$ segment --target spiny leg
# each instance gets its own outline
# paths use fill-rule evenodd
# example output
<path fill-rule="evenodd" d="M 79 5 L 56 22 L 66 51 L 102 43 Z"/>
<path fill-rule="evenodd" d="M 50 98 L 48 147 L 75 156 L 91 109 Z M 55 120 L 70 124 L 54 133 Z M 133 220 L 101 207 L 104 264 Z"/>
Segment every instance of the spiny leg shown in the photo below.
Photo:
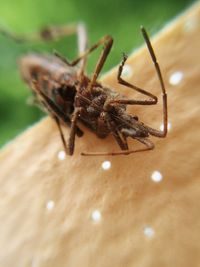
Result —
<path fill-rule="evenodd" d="M 113 152 L 99 152 L 85 153 L 81 153 L 81 155 L 86 156 L 110 156 L 123 155 L 127 155 L 139 152 L 146 151 L 154 149 L 154 145 L 152 141 L 150 139 L 142 138 L 134 138 L 136 139 L 140 142 L 144 144 L 146 147 L 134 150 L 128 150 Z"/>

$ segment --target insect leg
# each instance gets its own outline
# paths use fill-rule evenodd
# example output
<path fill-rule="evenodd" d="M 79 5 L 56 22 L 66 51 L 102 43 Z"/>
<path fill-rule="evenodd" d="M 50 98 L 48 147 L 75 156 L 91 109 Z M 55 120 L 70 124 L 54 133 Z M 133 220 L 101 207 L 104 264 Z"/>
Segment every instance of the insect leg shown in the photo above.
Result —
<path fill-rule="evenodd" d="M 65 36 L 76 33 L 77 34 L 78 46 L 78 54 L 79 56 L 86 51 L 88 39 L 87 32 L 85 25 L 83 23 L 79 23 L 76 25 L 66 25 L 62 27 L 60 26 L 56 27 L 52 27 L 44 29 L 43 30 L 42 32 L 45 33 L 49 33 L 50 38 L 54 39 L 55 38 L 57 39 L 63 36 Z M 85 70 L 87 57 L 84 57 L 80 62 L 80 70 L 79 68 L 80 81 L 83 76 Z M 60 54 L 60 59 L 61 57 L 63 61 L 64 60 L 62 56 Z M 56 51 L 55 54 L 58 54 Z"/>
<path fill-rule="evenodd" d="M 154 145 L 152 141 L 150 139 L 142 138 L 134 138 L 136 139 L 140 142 L 144 144 L 145 146 L 146 147 L 134 150 L 128 150 L 113 152 L 99 152 L 85 153 L 81 153 L 81 155 L 86 156 L 108 156 L 123 155 L 127 155 L 138 152 L 146 151 L 154 149 Z"/>
<path fill-rule="evenodd" d="M 74 60 L 70 62 L 65 58 L 57 52 L 53 53 L 58 57 L 62 60 L 62 61 L 68 65 L 73 66 L 74 66 L 96 49 L 100 46 L 100 45 L 105 44 L 105 47 L 100 57 L 95 69 L 93 76 L 97 78 L 96 75 L 97 72 L 97 76 L 102 68 L 107 57 L 109 53 L 112 46 L 113 40 L 110 36 L 105 36 L 102 38 L 95 44 L 89 48 L 84 51 L 79 57 Z M 93 78 L 91 79 L 95 79 L 95 80 L 97 79 Z"/>
<path fill-rule="evenodd" d="M 70 62 L 65 58 L 57 52 L 54 52 L 54 55 L 61 59 L 64 63 L 70 66 L 74 66 L 80 62 L 80 61 L 84 62 L 82 64 L 82 68 L 80 72 L 80 76 L 79 80 L 81 81 L 81 77 L 82 79 L 83 77 L 83 72 L 85 68 L 87 57 L 87 56 L 101 45 L 104 44 L 104 48 L 101 55 L 100 56 L 95 68 L 95 69 L 90 82 L 86 90 L 90 91 L 93 86 L 94 85 L 103 66 L 109 53 L 113 43 L 113 39 L 109 36 L 107 35 L 102 38 L 95 44 L 88 49 L 87 49 L 76 59 Z M 81 88 L 81 82 L 80 83 L 79 88 Z"/>
<path fill-rule="evenodd" d="M 60 120 L 61 119 L 65 124 L 67 124 L 72 127 L 70 118 L 66 117 L 66 115 L 56 106 L 52 100 L 41 91 L 36 81 L 32 81 L 32 87 L 33 85 L 37 96 L 38 94 L 42 99 L 43 100 L 39 102 L 45 107 L 47 111 L 56 122 L 57 125 L 59 130 L 64 147 L 66 152 L 69 154 L 67 150 L 67 147 L 61 127 L 60 122 Z M 83 131 L 77 126 L 75 128 L 75 134 L 79 137 L 81 137 L 83 135 Z M 58 117 L 60 118 L 60 119 L 59 120 Z"/>
<path fill-rule="evenodd" d="M 0 33 L 13 40 L 16 42 L 35 42 L 50 41 L 60 39 L 61 37 L 68 36 L 73 34 L 77 34 L 79 56 L 83 53 L 85 52 L 87 45 L 87 32 L 84 24 L 79 22 L 76 26 L 76 24 L 72 24 L 60 26 L 52 26 L 46 27 L 41 30 L 38 32 L 34 33 L 30 33 L 23 35 L 18 35 L 9 31 L 8 29 L 4 28 L 1 25 L 0 29 Z M 80 73 L 84 71 L 86 63 L 86 59 L 83 59 L 81 64 Z"/>
<path fill-rule="evenodd" d="M 64 136 L 63 131 L 62 133 L 62 129 L 61 127 L 59 118 L 54 114 L 53 115 L 52 109 L 45 100 L 44 96 L 43 98 L 42 95 L 38 92 L 37 91 L 36 95 L 39 94 L 40 96 L 40 98 L 41 96 L 43 100 L 39 102 L 41 105 L 42 103 L 42 105 L 55 121 L 58 127 L 61 138 L 64 148 L 66 152 L 67 153 L 68 153 L 67 150 L 66 142 Z"/>
<path fill-rule="evenodd" d="M 124 53 L 122 62 L 119 67 L 118 72 L 117 78 L 119 83 L 134 90 L 135 90 L 140 93 L 150 97 L 152 99 L 144 100 L 124 100 L 126 99 L 120 100 L 114 100 L 111 102 L 126 104 L 135 105 L 133 104 L 144 105 L 152 105 L 157 103 L 157 97 L 149 92 L 134 85 L 126 81 L 122 78 L 121 77 L 124 66 L 127 59 L 127 57 Z"/>
<path fill-rule="evenodd" d="M 148 35 L 144 27 L 141 27 L 141 30 L 146 43 L 153 62 L 158 76 L 162 91 L 163 99 L 163 123 L 164 127 L 163 131 L 158 130 L 150 127 L 147 127 L 149 131 L 150 134 L 159 137 L 165 137 L 167 133 L 167 124 L 168 119 L 167 108 L 167 96 L 162 76 L 159 65 L 158 63 Z M 152 105 L 157 103 L 157 97 L 150 93 L 134 85 L 127 82 L 121 78 L 122 71 L 125 63 L 128 57 L 124 55 L 124 57 L 122 63 L 119 68 L 118 73 L 118 81 L 119 83 L 137 91 L 143 94 L 151 97 L 151 99 L 147 100 L 132 100 L 120 99 L 110 102 L 110 104 L 115 103 L 131 105 Z"/>
<path fill-rule="evenodd" d="M 165 137 L 167 133 L 168 119 L 167 99 L 167 95 L 164 83 L 161 72 L 159 64 L 157 61 L 154 51 L 152 46 L 148 35 L 144 27 L 142 25 L 141 27 L 141 31 L 142 33 L 147 46 L 153 62 L 159 79 L 162 91 L 163 103 L 163 131 L 160 131 L 155 129 L 149 128 L 150 133 L 158 137 Z"/>
<path fill-rule="evenodd" d="M 113 125 L 112 120 L 108 119 L 107 122 L 108 127 L 111 133 L 115 139 L 119 146 L 122 150 L 128 150 L 128 146 L 127 142 L 126 137 L 123 133 L 121 135 L 123 136 L 120 136 L 120 131 L 116 130 L 116 125 Z"/>
<path fill-rule="evenodd" d="M 117 131 L 111 131 L 111 133 L 117 142 L 119 146 L 122 150 L 128 150 L 128 145 L 126 141 L 126 138 L 123 138 L 123 140 Z"/>
<path fill-rule="evenodd" d="M 90 82 L 88 86 L 87 90 L 90 91 L 95 83 L 102 69 L 110 51 L 112 47 L 113 43 L 113 39 L 109 36 L 105 36 L 102 40 L 104 46 L 103 50 L 95 67 L 95 69 Z"/>
<path fill-rule="evenodd" d="M 11 32 L 7 29 L 2 27 L 0 27 L 0 33 L 12 39 L 17 42 L 34 42 L 49 41 L 58 39 L 64 36 L 68 36 L 73 34 L 77 32 L 77 25 L 73 24 L 68 24 L 70 25 L 58 26 L 52 26 L 46 27 L 41 30 L 38 32 L 25 34 L 23 35 L 19 35 Z"/>
<path fill-rule="evenodd" d="M 84 24 L 83 23 L 79 23 L 81 24 L 78 24 L 77 29 L 78 42 L 78 46 L 79 56 L 86 51 L 87 47 L 88 38 L 86 29 Z M 83 75 L 85 69 L 87 58 L 88 57 L 84 57 L 81 62 L 80 71 L 80 75 Z"/>
<path fill-rule="evenodd" d="M 73 155 L 74 149 L 75 138 L 77 126 L 78 117 L 79 117 L 81 110 L 81 108 L 76 108 L 73 114 L 73 116 L 71 120 L 71 127 L 70 134 L 67 145 L 68 150 L 68 154 L 71 155 Z"/>
<path fill-rule="evenodd" d="M 66 153 L 68 154 L 67 146 L 66 143 L 63 132 L 62 131 L 61 124 L 60 126 L 60 121 L 58 117 L 54 116 L 55 121 L 58 127 L 62 142 Z"/>
<path fill-rule="evenodd" d="M 80 56 L 86 51 L 87 47 L 88 38 L 86 29 L 84 24 L 80 23 L 77 28 L 78 44 L 79 56 Z M 86 55 L 80 62 L 80 64 L 78 72 L 79 87 L 77 87 L 77 91 L 79 91 L 82 86 L 82 84 L 84 80 L 85 72 L 87 61 L 88 56 Z"/>

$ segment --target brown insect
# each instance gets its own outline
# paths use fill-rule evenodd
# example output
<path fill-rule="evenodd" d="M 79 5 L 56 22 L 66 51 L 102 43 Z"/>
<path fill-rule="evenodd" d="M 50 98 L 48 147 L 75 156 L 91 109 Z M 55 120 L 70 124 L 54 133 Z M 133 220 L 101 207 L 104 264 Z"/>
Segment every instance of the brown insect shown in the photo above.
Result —
<path fill-rule="evenodd" d="M 66 152 L 70 155 L 74 154 L 75 140 L 76 135 L 81 136 L 84 134 L 77 124 L 81 122 L 93 131 L 99 138 L 104 138 L 111 133 L 121 149 L 122 150 L 114 152 L 105 152 L 80 153 L 89 156 L 114 155 L 126 155 L 137 152 L 154 149 L 154 144 L 149 138 L 150 135 L 158 137 L 165 137 L 167 133 L 167 96 L 160 68 L 147 33 L 143 26 L 140 28 L 152 59 L 161 87 L 163 99 L 163 131 L 151 128 L 140 121 L 137 116 L 126 113 L 127 105 L 153 105 L 157 104 L 157 97 L 149 92 L 134 85 L 126 81 L 122 77 L 122 71 L 128 56 L 124 55 L 121 65 L 119 66 L 117 78 L 119 83 L 144 95 L 151 99 L 142 100 L 126 99 L 126 97 L 105 86 L 97 80 L 113 44 L 113 38 L 107 35 L 102 38 L 95 44 L 88 49 L 87 46 L 87 36 L 85 28 L 82 23 L 77 26 L 49 27 L 44 29 L 37 34 L 33 34 L 27 37 L 20 37 L 3 30 L 1 32 L 17 41 L 52 40 L 69 34 L 76 33 L 78 37 L 79 55 L 74 61 L 70 62 L 66 59 L 56 52 L 52 55 L 44 55 L 33 53 L 27 55 L 21 58 L 20 63 L 20 68 L 22 76 L 25 81 L 31 88 L 35 97 L 36 102 L 46 110 L 57 123 L 61 138 Z M 103 49 L 91 78 L 86 75 L 85 71 L 88 55 L 102 44 Z M 127 140 L 128 136 L 144 144 L 144 147 L 136 150 L 129 149 Z M 70 126 L 70 133 L 67 143 L 65 140 L 60 123 L 66 124 Z"/>

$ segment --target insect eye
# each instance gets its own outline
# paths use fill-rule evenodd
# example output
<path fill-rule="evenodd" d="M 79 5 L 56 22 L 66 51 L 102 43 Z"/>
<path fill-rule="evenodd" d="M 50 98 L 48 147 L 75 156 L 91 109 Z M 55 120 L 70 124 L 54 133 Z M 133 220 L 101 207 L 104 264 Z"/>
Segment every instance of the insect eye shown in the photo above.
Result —
<path fill-rule="evenodd" d="M 133 117 L 137 122 L 139 120 L 138 116 L 133 116 Z"/>

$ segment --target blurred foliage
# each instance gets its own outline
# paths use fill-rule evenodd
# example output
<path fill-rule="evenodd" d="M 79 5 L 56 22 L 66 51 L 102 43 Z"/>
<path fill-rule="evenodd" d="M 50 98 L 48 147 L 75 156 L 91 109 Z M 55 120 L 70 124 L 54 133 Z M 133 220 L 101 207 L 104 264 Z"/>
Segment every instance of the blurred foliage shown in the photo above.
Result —
<path fill-rule="evenodd" d="M 85 22 L 89 35 L 89 44 L 93 43 L 106 34 L 111 34 L 114 38 L 114 45 L 109 58 L 104 68 L 104 71 L 119 63 L 122 56 L 122 51 L 128 53 L 135 47 L 139 46 L 143 41 L 139 29 L 140 24 L 145 25 L 151 35 L 162 27 L 165 23 L 181 12 L 187 7 L 192 4 L 192 0 L 176 0 L 172 1 L 152 0 L 153 1 L 145 0 L 141 1 L 131 0 L 103 0 L 99 1 L 87 0 L 84 1 L 80 0 L 33 0 L 1 0 L 0 5 L 0 24 L 17 33 L 23 33 L 36 31 L 42 27 L 48 25 L 55 25 L 64 24 L 81 21 Z M 77 53 L 75 36 L 69 37 L 56 43 L 52 42 L 47 44 L 17 44 L 3 36 L 0 36 L 0 135 L 0 145 L 4 144 L 19 133 L 29 125 L 36 121 L 44 115 L 36 107 L 28 106 L 26 100 L 30 92 L 21 80 L 18 70 L 17 63 L 17 59 L 24 54 L 33 51 L 46 51 L 51 53 L 54 48 L 63 54 L 69 59 L 73 59 Z M 90 72 L 93 68 L 98 56 L 98 52 L 90 57 L 88 68 Z"/>

